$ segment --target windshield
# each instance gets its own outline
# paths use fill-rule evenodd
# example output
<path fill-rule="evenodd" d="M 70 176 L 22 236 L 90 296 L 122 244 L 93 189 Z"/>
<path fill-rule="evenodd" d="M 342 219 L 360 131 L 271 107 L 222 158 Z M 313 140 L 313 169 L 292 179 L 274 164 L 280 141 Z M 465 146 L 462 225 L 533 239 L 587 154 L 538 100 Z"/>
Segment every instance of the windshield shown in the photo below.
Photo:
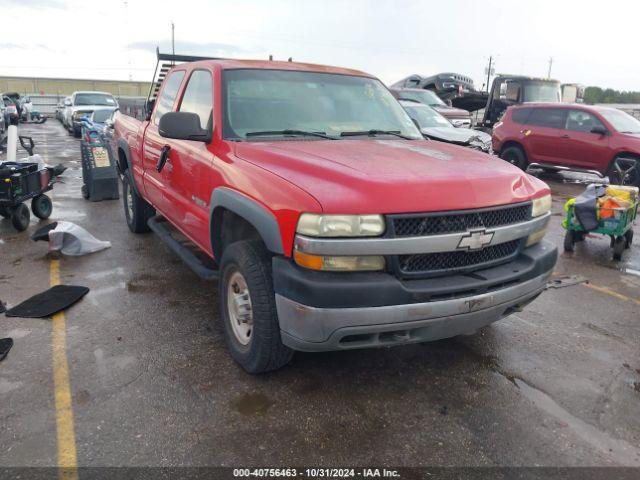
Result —
<path fill-rule="evenodd" d="M 108 119 L 110 118 L 114 110 L 115 109 L 106 109 L 102 110 L 98 110 L 94 111 L 92 118 L 92 121 L 95 122 L 99 123 L 103 123 Z"/>
<path fill-rule="evenodd" d="M 417 90 L 399 90 L 398 93 L 399 99 L 404 100 L 412 100 L 424 104 L 431 106 L 442 106 L 446 105 L 435 93 L 429 90 L 415 91 Z"/>
<path fill-rule="evenodd" d="M 94 105 L 115 106 L 116 102 L 113 96 L 107 94 L 89 93 L 84 93 L 80 94 L 77 94 L 75 98 L 75 106 Z"/>
<path fill-rule="evenodd" d="M 621 133 L 640 133 L 640 121 L 625 112 L 617 110 L 604 110 L 599 113 L 614 127 L 614 129 Z"/>
<path fill-rule="evenodd" d="M 524 86 L 524 102 L 542 102 L 559 103 L 561 100 L 561 93 L 560 84 L 553 82 L 527 82 Z"/>
<path fill-rule="evenodd" d="M 365 77 L 311 72 L 242 69 L 224 71 L 224 134 L 225 138 L 247 138 L 247 133 L 258 132 L 297 131 L 321 133 L 338 138 L 341 133 L 375 130 L 393 131 L 415 139 L 422 138 L 416 127 L 390 92 L 377 80 Z"/>
<path fill-rule="evenodd" d="M 421 129 L 422 128 L 447 127 L 455 128 L 447 119 L 428 106 L 421 105 L 419 106 L 405 106 L 405 109 L 411 118 L 417 121 Z"/>

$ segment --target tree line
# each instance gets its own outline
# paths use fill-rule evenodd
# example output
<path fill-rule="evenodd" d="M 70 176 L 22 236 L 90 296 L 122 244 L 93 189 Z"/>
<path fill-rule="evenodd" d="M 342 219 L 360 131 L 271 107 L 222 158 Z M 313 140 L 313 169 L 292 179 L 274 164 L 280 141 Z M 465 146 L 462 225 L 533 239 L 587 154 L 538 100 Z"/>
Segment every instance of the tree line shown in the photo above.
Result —
<path fill-rule="evenodd" d="M 640 104 L 640 91 L 620 91 L 609 88 L 605 89 L 593 86 L 590 86 L 585 88 L 584 98 L 584 102 L 588 104 L 603 103 L 636 103 Z"/>

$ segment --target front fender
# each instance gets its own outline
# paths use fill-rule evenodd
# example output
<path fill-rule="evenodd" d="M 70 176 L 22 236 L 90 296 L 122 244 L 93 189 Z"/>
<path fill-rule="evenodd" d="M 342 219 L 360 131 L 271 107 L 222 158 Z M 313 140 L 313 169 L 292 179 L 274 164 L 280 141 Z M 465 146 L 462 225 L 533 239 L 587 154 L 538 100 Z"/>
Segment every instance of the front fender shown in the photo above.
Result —
<path fill-rule="evenodd" d="M 225 209 L 233 212 L 247 221 L 257 230 L 269 251 L 276 254 L 283 254 L 284 250 L 279 225 L 277 220 L 273 213 L 255 201 L 239 192 L 226 187 L 219 187 L 214 190 L 211 196 L 210 203 L 210 226 L 211 244 L 215 259 L 219 257 L 219 253 L 222 247 L 221 242 L 220 235 L 216 234 L 215 229 L 219 221 L 214 221 L 214 217 L 219 220 L 220 216 L 216 216 L 216 211 L 221 211 Z"/>

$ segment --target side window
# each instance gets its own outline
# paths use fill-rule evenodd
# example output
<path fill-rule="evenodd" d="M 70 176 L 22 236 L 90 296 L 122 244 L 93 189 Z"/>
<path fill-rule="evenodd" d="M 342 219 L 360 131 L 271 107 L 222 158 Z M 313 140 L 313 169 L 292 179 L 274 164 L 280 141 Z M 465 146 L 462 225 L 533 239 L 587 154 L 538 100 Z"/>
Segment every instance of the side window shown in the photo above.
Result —
<path fill-rule="evenodd" d="M 195 70 L 190 77 L 178 111 L 195 113 L 199 116 L 201 128 L 206 129 L 212 114 L 213 102 L 212 89 L 213 91 L 211 72 L 204 70 Z"/>
<path fill-rule="evenodd" d="M 162 93 L 156 102 L 156 106 L 154 118 L 154 124 L 158 125 L 160 119 L 163 114 L 171 111 L 180 85 L 185 74 L 185 71 L 176 71 L 171 73 L 167 79 L 165 79 Z"/>
<path fill-rule="evenodd" d="M 566 129 L 569 130 L 583 132 L 590 132 L 594 126 L 603 127 L 605 126 L 595 116 L 588 112 L 580 110 L 571 110 L 567 116 L 566 125 Z"/>
<path fill-rule="evenodd" d="M 567 110 L 564 109 L 548 108 L 533 109 L 526 124 L 558 129 L 564 129 Z"/>
<path fill-rule="evenodd" d="M 512 120 L 516 123 L 523 124 L 527 123 L 527 121 L 529 117 L 531 112 L 531 108 L 519 108 L 521 109 L 517 109 L 513 110 L 512 115 Z"/>

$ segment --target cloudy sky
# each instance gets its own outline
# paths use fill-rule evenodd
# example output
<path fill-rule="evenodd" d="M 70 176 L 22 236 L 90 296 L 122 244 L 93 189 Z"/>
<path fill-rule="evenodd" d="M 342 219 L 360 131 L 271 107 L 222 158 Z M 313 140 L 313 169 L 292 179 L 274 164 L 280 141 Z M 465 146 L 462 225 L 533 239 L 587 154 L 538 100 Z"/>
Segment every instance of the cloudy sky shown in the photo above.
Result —
<path fill-rule="evenodd" d="M 0 75 L 150 80 L 155 64 L 154 51 L 157 44 L 163 51 L 170 48 L 171 22 L 176 23 L 176 53 L 248 58 L 266 58 L 272 53 L 276 58 L 357 68 L 375 74 L 388 84 L 413 73 L 431 74 L 447 70 L 472 76 L 479 88 L 484 81 L 484 69 L 491 54 L 495 57 L 497 72 L 546 76 L 550 57 L 553 57 L 552 77 L 565 81 L 629 90 L 640 90 L 640 64 L 637 60 L 637 21 L 640 16 L 640 2 L 636 0 L 534 0 L 452 0 L 435 2 L 427 0 L 177 0 L 110 0 L 0 0 Z"/>

